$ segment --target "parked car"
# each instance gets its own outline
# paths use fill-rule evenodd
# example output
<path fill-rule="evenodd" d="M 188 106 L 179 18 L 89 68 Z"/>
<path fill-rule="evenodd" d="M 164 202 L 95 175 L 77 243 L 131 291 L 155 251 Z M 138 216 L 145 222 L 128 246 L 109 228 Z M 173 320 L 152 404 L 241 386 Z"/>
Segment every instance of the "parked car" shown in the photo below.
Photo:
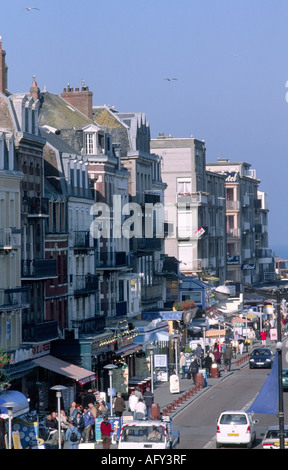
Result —
<path fill-rule="evenodd" d="M 279 426 L 275 425 L 277 426 L 271 426 L 267 429 L 263 439 L 262 442 L 262 448 L 265 449 L 279 449 L 280 447 Z M 284 426 L 284 434 L 285 432 L 284 442 L 285 448 L 288 448 L 288 426 Z"/>
<path fill-rule="evenodd" d="M 216 447 L 219 448 L 223 445 L 245 445 L 250 449 L 256 442 L 256 432 L 255 425 L 259 420 L 253 420 L 253 414 L 242 411 L 226 411 L 222 412 L 217 422 L 216 443 Z"/>
<path fill-rule="evenodd" d="M 288 369 L 282 369 L 282 377 L 283 391 L 287 391 L 288 389 Z"/>
<path fill-rule="evenodd" d="M 255 348 L 250 355 L 249 364 L 250 369 L 255 368 L 271 368 L 273 363 L 273 353 L 269 348 L 263 347 L 258 347 L 260 348 Z"/>

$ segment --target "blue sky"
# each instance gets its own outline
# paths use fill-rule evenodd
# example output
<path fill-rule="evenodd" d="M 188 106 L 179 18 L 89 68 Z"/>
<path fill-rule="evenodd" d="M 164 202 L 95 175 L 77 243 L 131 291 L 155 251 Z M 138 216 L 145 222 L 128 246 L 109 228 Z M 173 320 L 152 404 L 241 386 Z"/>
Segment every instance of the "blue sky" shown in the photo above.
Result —
<path fill-rule="evenodd" d="M 8 67 L 9 90 L 14 93 L 28 91 L 35 73 L 40 88 L 59 94 L 68 83 L 73 87 L 80 87 L 82 77 L 93 92 L 93 103 L 97 105 L 110 104 L 120 111 L 144 111 L 150 124 L 152 137 L 161 132 L 177 137 L 193 136 L 206 142 L 208 162 L 215 162 L 219 156 L 232 160 L 250 162 L 261 181 L 260 189 L 269 194 L 269 245 L 287 245 L 288 216 L 286 208 L 288 197 L 287 165 L 288 149 L 288 103 L 286 99 L 288 75 L 288 0 L 144 0 L 112 0 L 108 1 L 88 0 L 81 2 L 73 0 L 36 0 L 32 2 L 24 0 L 1 0 L 0 33 Z M 165 77 L 176 77 L 177 81 L 166 82 Z M 24 7 L 36 7 L 40 10 L 26 11 Z"/>

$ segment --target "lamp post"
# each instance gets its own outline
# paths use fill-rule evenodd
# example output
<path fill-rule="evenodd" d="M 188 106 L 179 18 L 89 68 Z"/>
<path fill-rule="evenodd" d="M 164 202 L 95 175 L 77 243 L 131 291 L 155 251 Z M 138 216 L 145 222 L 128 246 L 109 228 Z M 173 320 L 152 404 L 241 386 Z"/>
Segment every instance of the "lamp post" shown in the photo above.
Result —
<path fill-rule="evenodd" d="M 109 378 L 109 387 L 110 405 L 110 416 L 113 417 L 113 392 L 112 388 L 113 382 L 113 369 L 117 369 L 118 368 L 116 365 L 112 364 L 108 364 L 102 368 L 108 370 Z"/>
<path fill-rule="evenodd" d="M 279 284 L 276 291 L 277 311 L 277 340 L 276 349 L 278 353 L 278 387 L 279 391 L 278 406 L 279 428 L 280 449 L 285 449 L 285 444 L 284 440 L 285 436 L 284 431 L 284 411 L 283 398 L 282 365 L 282 324 L 281 320 L 280 299 L 280 290 Z"/>
<path fill-rule="evenodd" d="M 176 375 L 178 375 L 178 341 L 180 338 L 180 334 L 177 334 L 177 333 L 173 335 L 174 344 L 175 350 L 175 367 Z"/>
<path fill-rule="evenodd" d="M 12 449 L 12 428 L 13 410 L 15 403 L 13 402 L 6 402 L 1 405 L 1 406 L 6 407 L 8 412 L 8 449 Z"/>
<path fill-rule="evenodd" d="M 67 387 L 60 385 L 56 385 L 52 387 L 51 386 L 51 390 L 55 390 L 56 392 L 57 401 L 58 413 L 58 448 L 61 449 L 61 418 L 60 420 L 61 414 L 61 401 L 62 391 L 63 391 L 67 389 Z"/>
<path fill-rule="evenodd" d="M 149 345 L 146 345 L 146 350 L 149 352 L 150 356 L 150 361 L 151 385 L 151 392 L 154 393 L 154 389 L 153 372 L 153 358 L 154 352 L 156 348 L 156 346 L 151 344 L 147 344 Z"/>

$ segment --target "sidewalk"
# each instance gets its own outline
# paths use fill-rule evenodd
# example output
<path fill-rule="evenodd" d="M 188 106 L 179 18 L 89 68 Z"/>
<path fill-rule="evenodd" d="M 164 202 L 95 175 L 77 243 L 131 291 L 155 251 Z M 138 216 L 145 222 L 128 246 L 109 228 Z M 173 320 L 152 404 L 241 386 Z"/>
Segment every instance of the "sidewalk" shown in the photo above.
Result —
<path fill-rule="evenodd" d="M 207 378 L 207 386 L 196 388 L 192 379 L 179 379 L 180 383 L 180 393 L 170 393 L 170 382 L 156 382 L 154 385 L 154 403 L 159 405 L 161 414 L 166 414 L 172 418 L 174 417 L 186 407 L 196 400 L 212 387 L 219 384 L 222 381 L 248 364 L 251 349 L 247 352 L 243 352 L 243 354 L 237 354 L 236 358 L 232 358 L 231 371 L 224 372 L 223 364 L 222 363 L 219 369 L 220 373 L 217 378 Z M 267 342 L 267 347 L 275 350 L 275 343 L 271 343 L 270 338 Z M 94 443 L 95 449 L 102 449 L 102 443 Z M 262 346 L 259 340 L 254 342 L 253 348 Z M 111 444 L 111 449 L 117 449 L 117 444 Z M 122 414 L 123 415 L 123 416 L 132 414 L 127 411 Z M 177 405 L 175 405 L 175 401 L 179 401 Z M 168 408 L 172 405 L 171 409 Z"/>

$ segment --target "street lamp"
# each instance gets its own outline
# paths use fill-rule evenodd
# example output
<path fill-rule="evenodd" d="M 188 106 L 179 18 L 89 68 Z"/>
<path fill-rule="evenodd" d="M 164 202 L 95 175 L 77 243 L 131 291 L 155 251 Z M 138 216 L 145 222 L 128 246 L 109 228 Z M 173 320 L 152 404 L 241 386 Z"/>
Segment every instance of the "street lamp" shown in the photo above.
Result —
<path fill-rule="evenodd" d="M 149 352 L 150 356 L 150 363 L 151 381 L 151 392 L 154 393 L 154 389 L 153 374 L 153 358 L 154 352 L 156 348 L 156 346 L 151 344 L 147 344 L 146 346 L 146 350 Z"/>
<path fill-rule="evenodd" d="M 61 449 L 61 398 L 62 394 L 61 392 L 67 389 L 67 387 L 60 385 L 56 385 L 52 387 L 51 386 L 51 390 L 55 390 L 56 392 L 57 401 L 58 407 L 58 448 Z"/>
<path fill-rule="evenodd" d="M 3 407 L 6 407 L 8 412 L 8 449 L 12 449 L 12 428 L 13 410 L 14 406 L 15 408 L 15 403 L 13 402 L 6 402 L 0 405 Z"/>
<path fill-rule="evenodd" d="M 110 414 L 112 418 L 113 416 L 113 395 L 112 386 L 113 370 L 118 368 L 116 365 L 112 364 L 108 364 L 102 368 L 108 370 L 109 378 L 109 387 L 110 405 Z"/>
<path fill-rule="evenodd" d="M 282 365 L 282 324 L 281 320 L 280 299 L 280 290 L 279 285 L 276 291 L 277 307 L 277 340 L 276 349 L 278 353 L 278 380 L 279 398 L 278 409 L 279 425 L 279 429 L 280 449 L 285 449 L 285 444 L 284 439 L 285 435 L 284 428 L 284 411 L 283 398 Z"/>
<path fill-rule="evenodd" d="M 173 336 L 175 351 L 175 367 L 176 375 L 178 375 L 178 341 L 180 338 L 180 334 L 174 334 Z"/>

